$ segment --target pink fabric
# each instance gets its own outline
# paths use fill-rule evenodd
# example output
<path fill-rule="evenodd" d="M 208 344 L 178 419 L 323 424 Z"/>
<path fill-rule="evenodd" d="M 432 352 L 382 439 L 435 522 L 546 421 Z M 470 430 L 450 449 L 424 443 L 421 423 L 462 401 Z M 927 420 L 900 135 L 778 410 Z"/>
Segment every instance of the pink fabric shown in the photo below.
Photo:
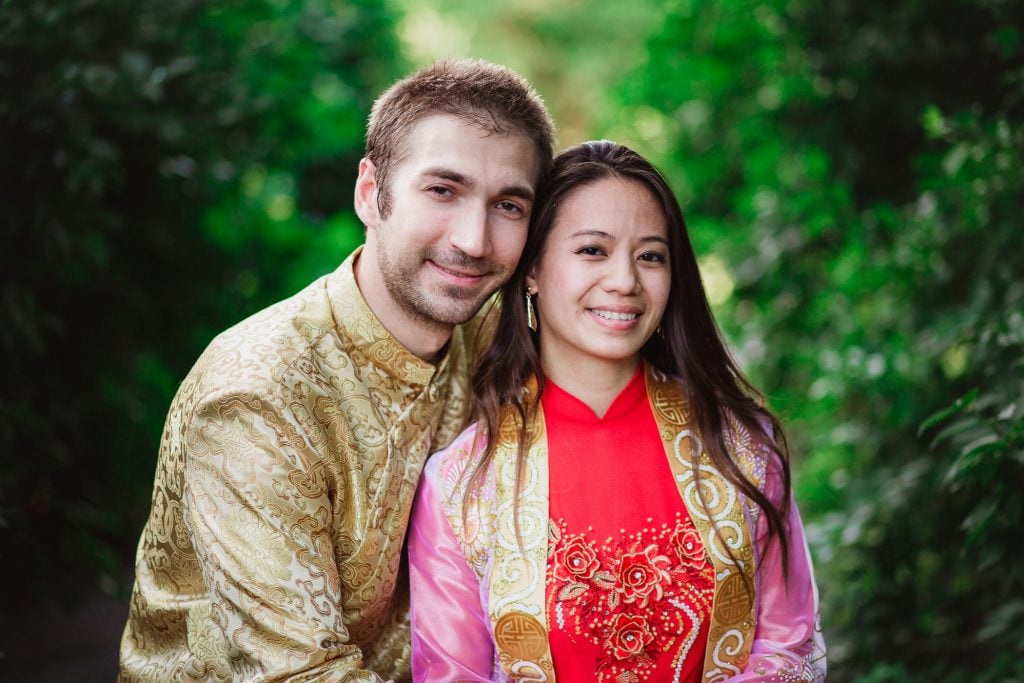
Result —
<path fill-rule="evenodd" d="M 480 582 L 467 561 L 447 519 L 440 498 L 439 466 L 444 452 L 431 458 L 425 467 L 415 501 L 409 530 L 408 549 L 410 565 L 412 649 L 412 672 L 414 681 L 436 682 L 467 681 L 490 681 L 494 654 L 489 621 L 484 611 Z M 453 446 L 464 441 L 464 433 Z"/>
<path fill-rule="evenodd" d="M 781 546 L 776 540 L 759 559 L 757 579 L 757 624 L 750 659 L 744 672 L 727 680 L 731 683 L 769 683 L 786 680 L 815 680 L 824 680 L 824 645 L 817 630 L 818 595 L 803 526 L 795 501 L 791 502 L 787 521 L 789 535 L 789 568 L 788 581 L 783 575 Z M 772 502 L 777 504 L 782 497 L 781 476 L 777 463 L 774 459 L 767 469 L 764 492 Z M 767 533 L 767 520 L 763 513 L 758 520 L 755 539 L 764 539 Z M 786 672 L 790 676 L 780 677 L 779 672 Z M 763 552 L 763 542 L 759 547 Z"/>

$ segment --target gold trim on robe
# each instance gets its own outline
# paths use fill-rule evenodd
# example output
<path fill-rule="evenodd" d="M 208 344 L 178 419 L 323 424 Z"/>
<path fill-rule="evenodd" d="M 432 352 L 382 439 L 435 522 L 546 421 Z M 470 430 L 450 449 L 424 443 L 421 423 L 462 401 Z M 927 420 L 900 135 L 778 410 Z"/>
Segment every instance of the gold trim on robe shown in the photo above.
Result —
<path fill-rule="evenodd" d="M 515 491 L 515 474 L 519 463 L 517 436 L 520 420 L 512 409 L 505 412 L 494 454 L 494 466 L 498 474 L 495 484 L 496 524 L 492 540 L 493 566 L 489 588 L 490 617 L 501 667 L 511 679 L 544 682 L 555 680 L 548 638 L 545 605 L 545 576 L 548 551 L 548 474 L 546 430 L 542 407 L 538 404 L 528 429 L 528 450 L 521 467 L 522 479 L 519 490 Z M 528 389 L 528 397 L 531 401 L 536 394 L 536 383 L 532 382 Z"/>
<path fill-rule="evenodd" d="M 715 468 L 694 428 L 692 416 L 679 383 L 648 367 L 647 382 L 649 398 L 680 494 L 710 556 L 715 569 L 715 591 L 704 668 L 704 682 L 714 683 L 742 673 L 748 659 L 754 638 L 756 601 L 753 594 L 756 570 L 751 531 L 755 526 L 747 522 L 744 502 L 739 490 Z M 730 420 L 730 452 L 746 477 L 759 486 L 763 483 L 763 464 L 759 466 L 749 438 L 738 437 L 739 424 Z"/>

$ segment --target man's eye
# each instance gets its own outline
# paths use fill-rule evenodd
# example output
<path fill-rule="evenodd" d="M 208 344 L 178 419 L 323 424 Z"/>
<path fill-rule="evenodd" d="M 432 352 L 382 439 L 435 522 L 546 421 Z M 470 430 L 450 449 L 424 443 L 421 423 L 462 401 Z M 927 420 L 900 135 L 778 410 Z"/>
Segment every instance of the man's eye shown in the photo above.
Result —
<path fill-rule="evenodd" d="M 452 192 L 451 189 L 443 186 L 431 186 L 427 188 L 427 191 L 440 197 L 445 197 L 452 196 Z"/>
<path fill-rule="evenodd" d="M 522 208 L 516 204 L 512 202 L 508 201 L 501 201 L 496 204 L 496 206 L 499 210 L 518 215 L 522 215 L 524 213 Z"/>

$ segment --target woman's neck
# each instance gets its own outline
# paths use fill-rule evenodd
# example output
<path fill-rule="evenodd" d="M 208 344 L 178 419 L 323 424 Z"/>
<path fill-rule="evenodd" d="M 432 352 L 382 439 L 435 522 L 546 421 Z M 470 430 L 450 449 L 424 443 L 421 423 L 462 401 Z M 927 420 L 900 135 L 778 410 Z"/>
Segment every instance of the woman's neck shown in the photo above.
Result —
<path fill-rule="evenodd" d="M 603 417 L 614 401 L 633 377 L 640 361 L 639 357 L 626 361 L 606 362 L 596 362 L 591 359 L 584 363 L 566 362 L 562 357 L 555 362 L 545 358 L 542 345 L 541 366 L 545 376 L 565 391 L 571 394 L 587 405 L 599 418 Z"/>

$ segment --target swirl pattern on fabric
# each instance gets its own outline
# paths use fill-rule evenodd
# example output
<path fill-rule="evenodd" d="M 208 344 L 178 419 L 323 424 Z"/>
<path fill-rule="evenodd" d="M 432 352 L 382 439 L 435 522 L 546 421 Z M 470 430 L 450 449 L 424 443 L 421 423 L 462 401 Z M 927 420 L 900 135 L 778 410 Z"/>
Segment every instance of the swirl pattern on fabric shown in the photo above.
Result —
<path fill-rule="evenodd" d="M 358 251 L 333 273 L 216 337 L 182 383 L 171 406 L 160 447 L 151 513 L 139 543 L 129 619 L 121 644 L 121 681 L 210 681 L 279 679 L 302 671 L 303 681 L 406 680 L 409 676 L 408 595 L 398 579 L 403 540 L 417 483 L 428 453 L 449 443 L 463 427 L 469 406 L 468 371 L 475 350 L 468 347 L 482 318 L 456 330 L 445 357 L 436 365 L 421 360 L 399 344 L 370 312 L 355 282 L 353 267 Z"/>

